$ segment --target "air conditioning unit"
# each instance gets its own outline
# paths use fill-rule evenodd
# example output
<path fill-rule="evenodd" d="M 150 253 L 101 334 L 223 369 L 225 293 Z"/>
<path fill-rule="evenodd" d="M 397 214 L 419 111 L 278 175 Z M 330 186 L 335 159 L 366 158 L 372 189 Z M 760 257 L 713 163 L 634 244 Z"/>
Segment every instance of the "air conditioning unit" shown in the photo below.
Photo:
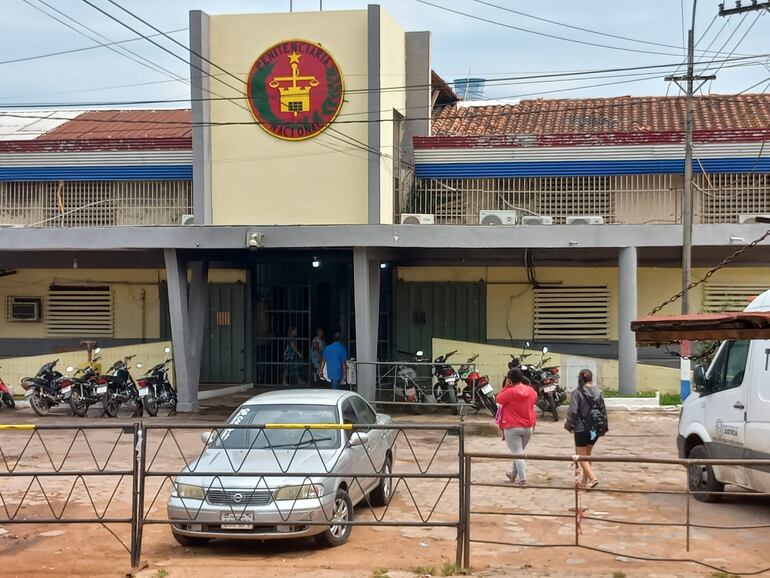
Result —
<path fill-rule="evenodd" d="M 770 219 L 770 215 L 745 214 L 743 215 L 739 215 L 739 223 L 744 224 L 754 224 L 758 222 L 756 217 L 762 217 L 766 219 Z"/>
<path fill-rule="evenodd" d="M 501 210 L 481 210 L 479 214 L 479 220 L 480 224 L 485 226 L 508 225 L 517 225 L 517 211 Z"/>
<path fill-rule="evenodd" d="M 182 225 L 190 225 L 194 223 L 194 215 L 190 214 L 184 214 L 181 216 L 180 223 Z"/>
<path fill-rule="evenodd" d="M 435 220 L 435 216 L 432 214 L 401 214 L 401 224 L 420 225 L 429 225 L 434 224 Z"/>
<path fill-rule="evenodd" d="M 549 216 L 540 216 L 530 215 L 528 216 L 522 216 L 521 221 L 521 225 L 553 225 L 553 217 Z"/>
<path fill-rule="evenodd" d="M 582 215 L 578 216 L 566 216 L 566 225 L 599 225 L 604 223 L 603 217 L 598 215 Z"/>

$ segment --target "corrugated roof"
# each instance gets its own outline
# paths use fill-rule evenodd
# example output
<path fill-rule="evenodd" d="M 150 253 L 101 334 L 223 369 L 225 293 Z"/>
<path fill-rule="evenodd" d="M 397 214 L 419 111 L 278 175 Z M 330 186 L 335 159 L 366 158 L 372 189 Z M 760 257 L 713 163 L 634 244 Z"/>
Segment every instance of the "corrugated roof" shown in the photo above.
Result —
<path fill-rule="evenodd" d="M 59 141 L 130 139 L 191 138 L 191 111 L 187 109 L 166 109 L 164 110 L 117 110 L 87 111 L 80 114 L 72 120 L 63 123 L 48 132 L 37 137 L 38 142 L 50 140 Z"/>
<path fill-rule="evenodd" d="M 527 134 L 605 133 L 684 130 L 685 97 L 624 97 L 582 99 L 526 100 L 513 104 L 482 106 L 450 105 L 433 110 L 432 136 L 469 136 Z M 770 94 L 744 94 L 699 96 L 694 99 L 694 130 L 766 129 L 770 127 Z"/>

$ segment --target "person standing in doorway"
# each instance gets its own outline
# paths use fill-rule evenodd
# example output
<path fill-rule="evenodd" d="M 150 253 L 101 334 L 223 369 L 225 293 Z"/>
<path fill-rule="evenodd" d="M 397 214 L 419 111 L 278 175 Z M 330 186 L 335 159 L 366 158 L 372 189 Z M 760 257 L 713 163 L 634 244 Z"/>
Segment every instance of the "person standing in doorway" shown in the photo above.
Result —
<path fill-rule="evenodd" d="M 338 331 L 334 333 L 333 343 L 326 347 L 323 353 L 323 363 L 321 367 L 321 372 L 326 368 L 327 377 L 331 384 L 332 389 L 343 389 L 342 383 L 347 381 L 347 367 L 348 353 L 346 348 L 342 342 L 342 333 Z"/>
<path fill-rule="evenodd" d="M 313 372 L 313 380 L 316 385 L 321 382 L 321 365 L 326 344 L 324 338 L 324 329 L 320 327 L 316 329 L 316 334 L 311 343 L 311 361 Z"/>
<path fill-rule="evenodd" d="M 305 383 L 301 376 L 301 364 L 303 357 L 298 345 L 297 336 L 298 338 L 298 329 L 295 327 L 290 327 L 288 331 L 288 342 L 284 351 L 283 362 L 284 360 L 284 384 L 293 385 L 304 385 Z"/>
<path fill-rule="evenodd" d="M 513 369 L 508 372 L 505 387 L 497 394 L 496 401 L 500 406 L 498 423 L 503 432 L 503 436 L 513 456 L 521 456 L 531 438 L 536 421 L 534 408 L 537 397 L 536 391 L 530 386 L 525 384 L 522 372 L 518 369 Z M 527 486 L 526 463 L 523 458 L 516 458 L 513 462 L 512 470 L 505 473 L 509 480 L 519 486 Z"/>
<path fill-rule="evenodd" d="M 576 451 L 578 456 L 591 456 L 593 448 L 598 439 L 608 431 L 608 423 L 606 406 L 601 392 L 598 387 L 594 387 L 592 371 L 584 369 L 579 372 L 578 379 L 578 387 L 572 394 L 564 428 L 573 433 Z M 593 471 L 590 461 L 581 461 L 582 479 L 579 484 L 582 488 L 591 489 L 597 486 L 599 482 Z"/>

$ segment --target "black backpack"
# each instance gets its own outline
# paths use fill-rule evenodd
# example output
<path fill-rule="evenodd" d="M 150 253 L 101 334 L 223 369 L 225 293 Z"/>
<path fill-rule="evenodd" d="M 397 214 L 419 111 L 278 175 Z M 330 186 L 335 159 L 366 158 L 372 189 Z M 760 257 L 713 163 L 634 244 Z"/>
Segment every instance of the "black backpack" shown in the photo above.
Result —
<path fill-rule="evenodd" d="M 582 392 L 581 392 L 584 398 L 589 404 L 590 407 L 589 412 L 584 422 L 584 425 L 587 432 L 595 432 L 598 438 L 604 435 L 608 432 L 608 423 L 606 413 L 600 409 L 597 399 Z"/>

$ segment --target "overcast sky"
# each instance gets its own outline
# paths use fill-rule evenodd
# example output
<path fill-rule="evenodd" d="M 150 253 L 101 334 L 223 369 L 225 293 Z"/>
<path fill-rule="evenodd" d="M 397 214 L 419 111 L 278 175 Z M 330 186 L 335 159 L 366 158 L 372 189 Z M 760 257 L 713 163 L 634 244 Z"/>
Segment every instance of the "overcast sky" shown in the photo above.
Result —
<path fill-rule="evenodd" d="M 682 8 L 689 24 L 691 0 L 648 0 L 632 2 L 628 0 L 487 0 L 492 4 L 577 27 L 653 43 L 648 44 L 576 30 L 515 14 L 472 0 L 428 0 L 435 4 L 490 21 L 477 20 L 411 0 L 384 0 L 380 3 L 408 30 L 431 30 L 433 42 L 433 68 L 447 80 L 470 74 L 490 79 L 524 74 L 599 69 L 677 63 L 683 60 Z M 0 65 L 0 107 L 13 103 L 61 103 L 158 99 L 185 99 L 190 87 L 101 47 L 97 49 Z M 35 10 L 31 4 L 49 12 L 43 1 L 113 41 L 131 38 L 136 35 L 79 0 L 0 0 L 0 62 L 95 45 L 92 41 Z M 695 38 L 707 31 L 697 48 L 724 52 L 723 56 L 710 54 L 697 56 L 699 63 L 731 56 L 770 54 L 770 17 L 761 12 L 716 19 L 718 0 L 700 0 Z M 567 98 L 618 95 L 663 95 L 669 89 L 661 73 L 651 70 L 640 76 L 497 85 L 487 87 L 487 98 Z M 116 0 L 164 31 L 187 29 L 189 9 L 201 9 L 211 13 L 272 12 L 289 10 L 289 0 Z M 761 58 L 748 65 L 726 64 L 706 92 L 736 93 L 758 84 L 751 92 L 762 92 L 770 81 L 770 58 Z M 180 76 L 189 77 L 189 67 L 144 40 L 125 45 Z M 323 0 L 324 10 L 364 8 L 367 2 L 356 0 Z M 125 20 L 142 32 L 151 33 L 143 24 L 131 20 L 106 0 L 89 0 Z M 511 26 L 589 43 L 609 45 L 625 49 L 620 50 L 570 42 L 501 26 Z M 294 10 L 316 10 L 320 0 L 294 0 Z M 187 43 L 187 30 L 180 30 L 174 37 Z M 185 58 L 182 48 L 158 39 Z M 185 106 L 180 103 L 157 106 Z"/>

